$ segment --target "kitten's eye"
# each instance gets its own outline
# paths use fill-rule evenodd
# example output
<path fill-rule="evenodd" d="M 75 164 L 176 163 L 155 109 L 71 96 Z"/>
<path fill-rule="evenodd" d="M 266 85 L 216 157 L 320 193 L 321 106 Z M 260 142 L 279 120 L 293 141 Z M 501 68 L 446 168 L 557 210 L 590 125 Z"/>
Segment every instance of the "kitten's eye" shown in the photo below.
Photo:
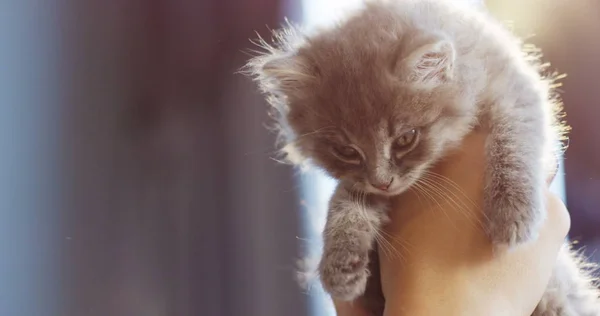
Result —
<path fill-rule="evenodd" d="M 418 131 L 415 129 L 413 129 L 409 131 L 400 136 L 395 142 L 398 149 L 405 149 L 411 146 L 415 141 L 416 140 Z"/>
<path fill-rule="evenodd" d="M 334 148 L 336 154 L 341 158 L 345 160 L 354 161 L 359 161 L 361 156 L 360 155 L 360 154 L 354 147 L 350 146 L 340 146 Z"/>

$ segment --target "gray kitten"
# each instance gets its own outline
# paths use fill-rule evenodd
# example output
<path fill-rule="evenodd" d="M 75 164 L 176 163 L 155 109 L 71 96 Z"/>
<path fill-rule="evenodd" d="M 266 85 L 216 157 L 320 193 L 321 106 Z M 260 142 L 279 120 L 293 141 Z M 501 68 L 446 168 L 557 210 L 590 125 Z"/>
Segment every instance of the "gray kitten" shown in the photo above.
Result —
<path fill-rule="evenodd" d="M 274 117 L 288 137 L 285 149 L 289 159 L 296 162 L 310 161 L 340 181 L 330 203 L 324 235 L 324 252 L 318 269 L 325 290 L 338 299 L 351 300 L 364 293 L 368 275 L 369 253 L 373 248 L 376 234 L 387 218 L 389 198 L 402 193 L 418 181 L 431 166 L 460 144 L 465 135 L 477 127 L 490 130 L 486 145 L 487 164 L 484 209 L 487 219 L 486 232 L 494 245 L 513 247 L 535 239 L 546 215 L 543 190 L 547 173 L 553 168 L 554 145 L 558 136 L 553 110 L 554 99 L 548 81 L 543 79 L 522 50 L 522 45 L 508 32 L 486 15 L 453 2 L 440 0 L 372 1 L 337 25 L 311 34 L 302 33 L 292 26 L 277 32 L 274 47 L 262 42 L 268 52 L 250 60 L 248 67 L 275 110 Z M 534 315 L 600 315 L 597 292 L 579 260 L 566 245 L 560 255 L 551 284 Z M 355 204 L 357 194 L 364 198 L 366 212 Z"/>

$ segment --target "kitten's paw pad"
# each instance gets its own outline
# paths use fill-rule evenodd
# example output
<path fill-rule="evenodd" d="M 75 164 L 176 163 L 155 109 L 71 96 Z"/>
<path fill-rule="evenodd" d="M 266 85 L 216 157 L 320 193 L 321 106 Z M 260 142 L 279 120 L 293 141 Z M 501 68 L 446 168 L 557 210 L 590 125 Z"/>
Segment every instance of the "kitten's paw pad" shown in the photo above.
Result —
<path fill-rule="evenodd" d="M 364 293 L 369 273 L 367 268 L 368 262 L 368 251 L 362 252 L 347 250 L 334 250 L 324 255 L 319 268 L 321 280 L 324 288 L 332 297 L 343 300 L 353 300 Z"/>
<path fill-rule="evenodd" d="M 495 208 L 487 213 L 492 215 L 489 220 L 488 229 L 489 236 L 498 251 L 506 250 L 533 240 L 537 239 L 540 227 L 544 217 L 540 206 L 534 203 L 518 203 L 510 202 L 508 203 L 497 203 Z"/>

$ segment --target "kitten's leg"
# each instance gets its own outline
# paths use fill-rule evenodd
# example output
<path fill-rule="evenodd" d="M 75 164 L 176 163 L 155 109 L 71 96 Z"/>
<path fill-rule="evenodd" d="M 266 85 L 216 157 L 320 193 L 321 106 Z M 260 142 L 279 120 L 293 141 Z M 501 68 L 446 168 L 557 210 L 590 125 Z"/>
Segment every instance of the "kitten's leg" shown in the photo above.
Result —
<path fill-rule="evenodd" d="M 528 102 L 522 101 L 502 104 L 502 99 L 497 103 L 491 112 L 490 133 L 486 144 L 487 166 L 487 174 L 484 201 L 485 212 L 488 219 L 488 235 L 496 246 L 506 245 L 511 246 L 537 238 L 539 228 L 546 215 L 544 206 L 543 191 L 545 183 L 544 167 L 542 160 L 543 154 L 546 149 L 545 118 L 539 98 L 533 97 Z"/>
<path fill-rule="evenodd" d="M 385 205 L 368 201 L 368 197 L 361 193 L 350 192 L 339 184 L 330 202 L 327 221 L 323 234 L 324 238 L 324 249 L 319 268 L 321 280 L 325 290 L 335 298 L 343 300 L 352 300 L 364 293 L 369 273 L 368 269 L 369 257 L 377 231 L 385 218 Z"/>
<path fill-rule="evenodd" d="M 600 316 L 600 290 L 594 286 L 594 282 L 590 272 L 589 263 L 586 263 L 580 255 L 571 250 L 570 245 L 565 243 L 558 255 L 557 262 L 550 281 L 543 297 L 532 315 L 535 316 Z"/>

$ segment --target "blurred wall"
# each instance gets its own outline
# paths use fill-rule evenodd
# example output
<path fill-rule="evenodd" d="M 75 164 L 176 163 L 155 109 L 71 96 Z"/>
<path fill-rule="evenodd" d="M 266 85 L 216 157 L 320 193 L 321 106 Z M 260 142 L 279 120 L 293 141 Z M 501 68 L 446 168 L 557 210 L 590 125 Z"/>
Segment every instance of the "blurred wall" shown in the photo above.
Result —
<path fill-rule="evenodd" d="M 59 17 L 55 11 L 43 11 L 44 4 L 39 0 L 0 0 L 0 219 L 0 315 L 31 316 L 58 315 L 60 294 L 61 294 L 59 268 L 60 246 L 64 240 L 58 237 L 61 223 L 60 204 L 61 187 L 57 184 L 63 179 L 60 167 L 58 144 L 60 109 L 62 104 L 61 93 L 63 76 L 59 70 L 61 39 L 57 24 Z"/>
<path fill-rule="evenodd" d="M 253 84 L 246 78 L 234 74 L 248 57 L 241 52 L 251 46 L 247 39 L 255 37 L 254 30 L 266 30 L 265 25 L 278 25 L 284 6 L 277 1 L 149 1 L 128 0 L 124 1 L 72 1 L 67 9 L 65 65 L 70 74 L 65 129 L 69 193 L 63 232 L 69 236 L 63 268 L 68 281 L 65 315 L 258 315 L 305 315 L 304 298 L 293 280 L 298 228 L 295 183 L 290 170 L 269 160 L 274 142 L 264 127 L 266 109 Z"/>
<path fill-rule="evenodd" d="M 122 0 L 118 1 L 87 0 L 56 2 L 36 0 L 10 0 L 0 3 L 0 32 L 5 46 L 0 51 L 2 90 L 0 94 L 0 144 L 4 149 L 0 173 L 0 314 L 14 316 L 147 316 L 162 315 L 253 316 L 306 315 L 305 298 L 293 280 L 298 224 L 296 184 L 289 169 L 270 160 L 274 138 L 264 129 L 265 105 L 250 80 L 234 74 L 247 58 L 241 50 L 251 47 L 247 39 L 255 36 L 254 30 L 266 31 L 265 25 L 277 25 L 287 6 L 275 0 L 245 1 Z"/>

